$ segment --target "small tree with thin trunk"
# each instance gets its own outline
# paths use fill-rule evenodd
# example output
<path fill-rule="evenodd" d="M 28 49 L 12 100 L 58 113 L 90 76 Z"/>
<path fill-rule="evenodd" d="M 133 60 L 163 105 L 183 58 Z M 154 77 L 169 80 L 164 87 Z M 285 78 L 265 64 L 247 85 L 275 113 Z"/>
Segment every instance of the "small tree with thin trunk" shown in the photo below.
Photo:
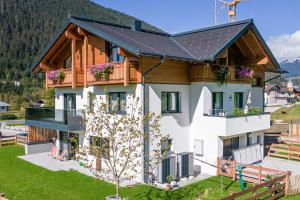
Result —
<path fill-rule="evenodd" d="M 106 180 L 112 181 L 116 187 L 116 192 L 115 196 L 119 199 L 119 188 L 121 180 L 133 180 L 139 176 L 141 177 L 143 173 L 143 165 L 147 165 L 147 167 L 154 169 L 160 161 L 161 154 L 160 153 L 162 135 L 160 131 L 160 120 L 161 116 L 154 113 L 144 113 L 139 99 L 133 95 L 128 95 L 126 103 L 122 103 L 118 98 L 118 105 L 110 105 L 108 96 L 107 98 L 94 99 L 91 108 L 88 108 L 85 114 L 86 130 L 85 139 L 93 145 L 84 144 L 80 151 L 81 159 L 85 162 L 87 166 L 90 166 L 95 175 Z M 143 152 L 145 140 L 151 146 L 151 150 L 146 154 Z M 145 135 L 144 127 L 145 123 L 149 132 Z M 101 164 L 101 170 L 95 170 L 95 165 L 99 169 Z M 95 156 L 90 156 L 93 151 Z M 96 97 L 92 94 L 90 98 Z M 147 160 L 147 164 L 143 161 Z M 147 159 L 143 157 L 147 156 Z"/>

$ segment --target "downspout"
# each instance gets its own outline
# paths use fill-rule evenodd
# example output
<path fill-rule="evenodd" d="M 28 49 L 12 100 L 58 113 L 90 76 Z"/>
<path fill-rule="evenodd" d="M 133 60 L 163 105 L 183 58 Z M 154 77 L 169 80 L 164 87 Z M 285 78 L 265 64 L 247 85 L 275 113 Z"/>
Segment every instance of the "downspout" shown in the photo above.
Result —
<path fill-rule="evenodd" d="M 149 133 L 149 125 L 147 120 L 144 124 L 143 131 L 144 129 L 144 135 L 146 135 L 145 139 L 144 140 L 144 164 L 143 170 L 144 172 L 144 182 L 147 183 L 149 182 L 149 167 L 147 163 L 149 160 L 149 141 L 147 137 Z M 145 83 L 145 77 L 151 72 L 157 68 L 165 62 L 165 56 L 166 55 L 162 56 L 159 63 L 153 66 L 142 74 L 142 85 L 143 111 L 143 116 L 145 116 L 149 110 L 149 100 L 148 98 L 146 103 Z"/>

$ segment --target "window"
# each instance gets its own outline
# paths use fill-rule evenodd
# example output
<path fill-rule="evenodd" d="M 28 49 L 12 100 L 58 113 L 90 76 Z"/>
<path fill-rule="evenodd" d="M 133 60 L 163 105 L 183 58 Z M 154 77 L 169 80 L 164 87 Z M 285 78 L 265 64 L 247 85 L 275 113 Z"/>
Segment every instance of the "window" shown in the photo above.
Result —
<path fill-rule="evenodd" d="M 258 135 L 257 138 L 257 144 L 261 144 L 261 135 Z"/>
<path fill-rule="evenodd" d="M 255 77 L 253 77 L 252 81 L 252 85 L 253 87 L 257 87 L 261 86 L 261 78 Z"/>
<path fill-rule="evenodd" d="M 91 136 L 90 139 L 90 154 L 95 156 L 99 156 L 103 158 L 108 159 L 109 157 L 109 142 L 108 138 L 102 138 L 94 136 Z"/>
<path fill-rule="evenodd" d="M 161 142 L 161 154 L 164 155 L 168 154 L 171 150 L 172 144 L 172 139 L 168 138 L 164 138 L 166 139 L 162 139 Z"/>
<path fill-rule="evenodd" d="M 162 113 L 178 113 L 180 109 L 179 102 L 179 92 L 162 92 L 161 95 L 161 109 Z"/>
<path fill-rule="evenodd" d="M 125 114 L 126 110 L 126 93 L 124 92 L 112 92 L 110 93 L 109 94 L 109 112 L 114 112 L 118 114 Z"/>
<path fill-rule="evenodd" d="M 72 60 L 70 55 L 64 62 L 64 65 L 66 69 L 73 67 L 72 66 Z"/>
<path fill-rule="evenodd" d="M 213 92 L 212 95 L 212 114 L 215 115 L 219 115 L 224 112 L 223 109 L 223 92 Z"/>
<path fill-rule="evenodd" d="M 252 144 L 252 138 L 251 133 L 248 133 L 246 134 L 247 138 L 247 146 L 253 145 Z"/>
<path fill-rule="evenodd" d="M 223 157 L 226 158 L 230 158 L 228 157 L 232 156 L 233 150 L 239 149 L 239 137 L 233 137 L 235 138 L 224 139 L 223 142 Z"/>
<path fill-rule="evenodd" d="M 107 61 L 110 62 L 122 62 L 124 61 L 124 57 L 119 55 L 118 53 L 118 49 L 119 47 L 114 44 L 108 43 L 107 44 L 107 55 L 109 60 Z"/>
<path fill-rule="evenodd" d="M 194 140 L 194 145 L 195 155 L 198 156 L 203 156 L 204 154 L 204 140 Z"/>
<path fill-rule="evenodd" d="M 241 92 L 235 92 L 234 95 L 234 104 L 235 108 L 238 108 L 243 109 L 243 93 Z"/>

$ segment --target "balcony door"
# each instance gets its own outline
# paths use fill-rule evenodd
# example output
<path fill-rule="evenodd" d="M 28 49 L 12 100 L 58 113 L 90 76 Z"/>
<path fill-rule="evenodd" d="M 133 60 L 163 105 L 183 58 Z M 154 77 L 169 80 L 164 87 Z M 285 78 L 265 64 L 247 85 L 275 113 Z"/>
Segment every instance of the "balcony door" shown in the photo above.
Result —
<path fill-rule="evenodd" d="M 65 94 L 64 95 L 64 110 L 75 110 L 76 108 L 76 94 L 74 93 L 67 93 Z"/>
<path fill-rule="evenodd" d="M 224 114 L 223 105 L 223 92 L 213 92 L 212 95 L 212 114 L 215 115 L 219 115 Z"/>

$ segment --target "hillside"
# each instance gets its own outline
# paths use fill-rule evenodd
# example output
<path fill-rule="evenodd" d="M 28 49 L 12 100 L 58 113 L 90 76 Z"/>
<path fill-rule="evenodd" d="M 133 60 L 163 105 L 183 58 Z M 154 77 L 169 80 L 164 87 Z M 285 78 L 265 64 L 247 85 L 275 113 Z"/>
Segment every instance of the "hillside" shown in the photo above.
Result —
<path fill-rule="evenodd" d="M 282 69 L 283 69 L 289 72 L 290 73 L 285 74 L 285 77 L 288 78 L 295 77 L 299 77 L 300 75 L 300 58 L 295 58 L 297 59 L 290 60 L 286 60 L 281 63 L 280 64 Z"/>
<path fill-rule="evenodd" d="M 82 16 L 99 20 L 126 25 L 131 25 L 134 18 L 114 10 L 103 7 L 88 0 L 25 0 L 0 0 L 0 55 L 0 79 L 9 80 L 19 80 L 31 64 L 38 53 L 43 50 L 50 38 L 66 20 L 69 12 L 73 15 Z M 158 29 L 148 24 L 144 23 L 144 29 L 157 30 Z"/>
<path fill-rule="evenodd" d="M 52 36 L 67 19 L 68 14 L 86 17 L 98 20 L 125 25 L 132 25 L 134 18 L 123 13 L 100 6 L 88 0 L 0 0 L 0 90 L 0 100 L 9 102 L 19 106 L 13 106 L 16 108 L 25 107 L 28 102 L 44 97 L 42 86 L 43 81 L 38 81 L 44 77 L 30 78 L 30 73 L 29 69 L 35 58 L 44 48 L 47 44 Z M 150 30 L 161 31 L 155 27 L 143 22 L 143 28 Z M 20 81 L 20 86 L 16 86 L 8 81 Z"/>

